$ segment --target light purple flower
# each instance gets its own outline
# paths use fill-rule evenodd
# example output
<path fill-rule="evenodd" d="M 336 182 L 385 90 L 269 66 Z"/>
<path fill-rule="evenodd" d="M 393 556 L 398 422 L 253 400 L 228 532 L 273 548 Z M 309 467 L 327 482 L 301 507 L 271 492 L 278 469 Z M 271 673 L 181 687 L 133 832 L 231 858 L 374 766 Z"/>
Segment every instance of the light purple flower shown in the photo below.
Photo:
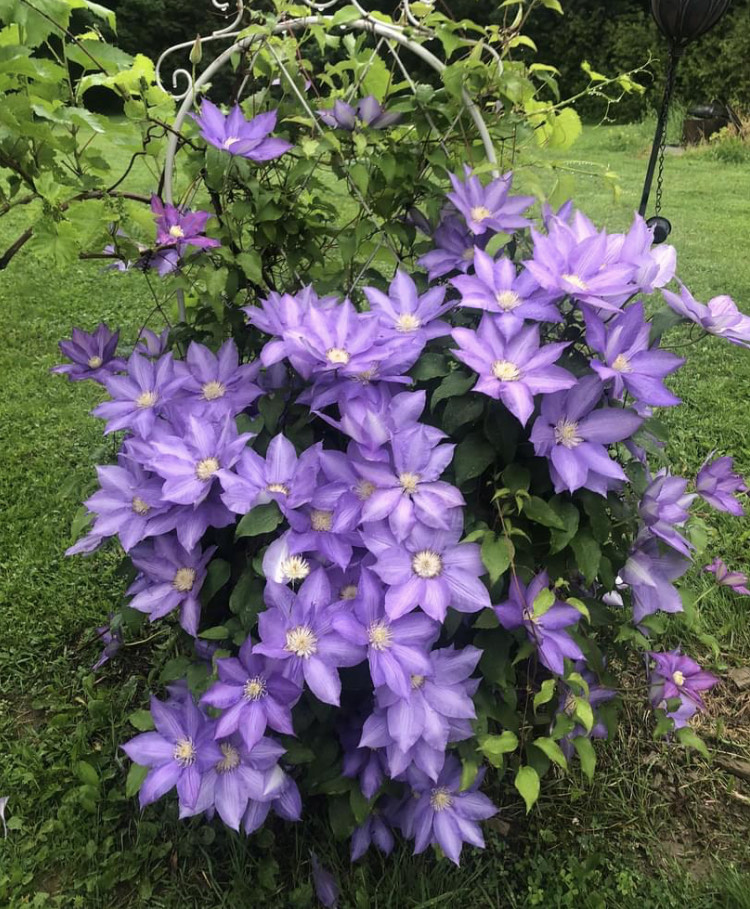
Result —
<path fill-rule="evenodd" d="M 496 316 L 484 315 L 476 332 L 466 328 L 453 328 L 452 336 L 460 348 L 451 350 L 456 357 L 476 372 L 480 378 L 472 390 L 500 400 L 524 426 L 534 411 L 534 394 L 549 394 L 571 388 L 576 385 L 576 378 L 565 369 L 554 365 L 568 345 L 567 343 L 553 343 L 540 346 L 539 326 L 532 324 L 522 328 L 508 340 L 504 337 Z"/>
<path fill-rule="evenodd" d="M 264 162 L 280 157 L 293 146 L 284 140 L 268 137 L 276 126 L 277 112 L 273 111 L 262 113 L 248 121 L 243 114 L 239 105 L 234 106 L 229 115 L 223 115 L 217 106 L 204 98 L 201 103 L 200 115 L 190 114 L 200 127 L 201 135 L 208 143 L 230 154 L 248 158 L 257 162 Z"/>
<path fill-rule="evenodd" d="M 683 604 L 679 593 L 672 583 L 687 572 L 691 562 L 673 550 L 662 552 L 655 537 L 641 542 L 632 550 L 621 572 L 621 578 L 631 589 L 634 621 L 637 625 L 648 615 L 661 611 L 672 613 L 683 611 Z"/>
<path fill-rule="evenodd" d="M 292 530 L 287 539 L 290 552 L 294 554 L 318 553 L 342 569 L 346 568 L 352 558 L 353 546 L 359 543 L 359 534 L 355 531 L 359 518 L 361 503 L 352 495 L 347 495 L 348 489 L 344 483 L 334 482 L 317 487 L 310 503 L 295 511 L 289 511 L 286 515 Z"/>
<path fill-rule="evenodd" d="M 690 516 L 689 507 L 697 496 L 693 494 L 686 494 L 687 480 L 680 477 L 670 476 L 665 468 L 657 474 L 644 492 L 639 505 L 639 514 L 649 532 L 663 540 L 668 545 L 686 557 L 690 557 L 693 545 L 678 532 L 677 528 L 683 526 Z"/>
<path fill-rule="evenodd" d="M 223 710 L 216 723 L 216 738 L 225 738 L 238 730 L 247 749 L 252 749 L 263 736 L 267 726 L 282 734 L 294 735 L 291 710 L 301 695 L 300 687 L 281 674 L 283 665 L 254 654 L 251 640 L 249 636 L 240 649 L 238 658 L 226 658 L 217 660 L 219 681 L 213 683 L 201 699 L 201 703 Z"/>
<path fill-rule="evenodd" d="M 717 556 L 710 565 L 705 566 L 703 570 L 714 574 L 717 585 L 728 587 L 737 593 L 743 595 L 750 596 L 750 589 L 746 586 L 748 581 L 747 577 L 744 573 L 736 571 L 736 572 L 729 571 L 728 566 Z"/>
<path fill-rule="evenodd" d="M 358 126 L 364 126 L 376 129 L 384 129 L 393 125 L 401 118 L 401 114 L 396 112 L 388 112 L 382 107 L 374 96 L 368 95 L 360 100 L 355 106 L 339 99 L 335 100 L 332 109 L 321 109 L 317 111 L 320 118 L 325 124 L 331 127 L 352 131 Z"/>
<path fill-rule="evenodd" d="M 74 362 L 50 368 L 52 373 L 66 375 L 70 381 L 79 381 L 90 379 L 102 383 L 115 373 L 126 370 L 126 364 L 123 359 L 115 357 L 120 331 L 111 332 L 106 323 L 101 323 L 91 335 L 78 328 L 73 328 L 71 340 L 61 340 L 58 345 L 64 356 Z"/>
<path fill-rule="evenodd" d="M 172 205 L 164 203 L 157 195 L 151 195 L 151 209 L 155 216 L 156 224 L 156 246 L 161 247 L 175 247 L 180 257 L 184 256 L 189 246 L 203 249 L 217 247 L 221 245 L 219 241 L 205 236 L 206 223 L 212 216 L 211 212 L 198 211 L 194 212 L 182 210 Z"/>
<path fill-rule="evenodd" d="M 103 645 L 102 651 L 98 659 L 92 667 L 92 671 L 98 670 L 117 654 L 123 645 L 123 638 L 120 628 L 113 628 L 112 624 L 108 624 L 96 628 L 99 643 Z M 111 613 L 109 617 L 111 622 L 114 617 Z"/>
<path fill-rule="evenodd" d="M 585 312 L 587 340 L 592 349 L 601 355 L 603 360 L 593 359 L 590 365 L 603 381 L 612 381 L 615 396 L 620 399 L 628 392 L 641 403 L 656 406 L 673 406 L 680 403 L 679 399 L 664 386 L 663 379 L 684 364 L 685 360 L 667 351 L 649 348 L 650 324 L 644 320 L 643 303 L 637 302 L 605 323 L 589 309 Z"/>
<path fill-rule="evenodd" d="M 545 570 L 535 576 L 526 587 L 515 575 L 510 580 L 509 599 L 493 608 L 502 626 L 511 631 L 523 627 L 530 641 L 536 646 L 540 660 L 549 670 L 559 675 L 564 674 L 564 658 L 575 660 L 583 659 L 583 655 L 578 645 L 565 630 L 577 624 L 582 616 L 576 609 L 555 598 L 542 609 L 535 603 L 539 594 L 549 589 L 549 576 Z"/>
<path fill-rule="evenodd" d="M 667 653 L 648 653 L 655 665 L 651 672 L 652 689 L 651 698 L 653 706 L 677 697 L 689 699 L 700 709 L 706 709 L 700 693 L 710 689 L 719 683 L 719 678 L 704 670 L 692 659 L 684 655 L 678 649 Z"/>
<path fill-rule="evenodd" d="M 185 379 L 178 397 L 188 405 L 190 412 L 203 419 L 219 421 L 228 416 L 235 416 L 244 410 L 261 395 L 261 389 L 254 383 L 260 368 L 259 362 L 239 365 L 239 356 L 235 342 L 231 339 L 224 342 L 216 354 L 203 345 L 192 341 L 184 361 L 177 364 L 177 373 Z"/>
<path fill-rule="evenodd" d="M 198 548 L 188 551 L 171 535 L 162 535 L 153 540 L 140 543 L 130 552 L 133 565 L 142 573 L 127 591 L 127 595 L 134 595 L 129 607 L 148 614 L 151 622 L 161 618 L 180 606 L 180 624 L 190 634 L 196 637 L 201 608 L 199 594 L 206 577 L 207 565 L 216 549 L 212 546 L 203 551 Z"/>
<path fill-rule="evenodd" d="M 546 396 L 542 400 L 541 413 L 534 423 L 530 437 L 537 455 L 549 457 L 551 464 L 550 472 L 557 493 L 566 489 L 572 492 L 583 486 L 605 496 L 613 481 L 623 481 L 627 479 L 622 467 L 607 455 L 607 446 L 624 440 L 633 435 L 643 420 L 633 411 L 613 407 L 594 409 L 602 398 L 603 386 L 597 376 L 589 376 L 579 380 L 578 384 L 569 391 Z"/>
<path fill-rule="evenodd" d="M 373 287 L 364 287 L 364 292 L 370 306 L 386 336 L 397 339 L 401 346 L 417 346 L 421 349 L 430 340 L 450 333 L 450 327 L 439 318 L 454 306 L 453 302 L 444 303 L 446 289 L 442 287 L 433 287 L 424 294 L 419 295 L 415 281 L 400 268 L 390 285 L 387 295 Z"/>
<path fill-rule="evenodd" d="M 743 494 L 747 492 L 748 488 L 743 478 L 738 474 L 734 473 L 733 459 L 727 455 L 716 459 L 709 464 L 707 457 L 696 478 L 696 489 L 698 493 L 706 502 L 717 510 L 737 516 L 743 516 L 745 512 L 743 505 L 734 497 L 738 494 Z"/>
<path fill-rule="evenodd" d="M 630 229 L 626 234 L 609 234 L 607 247 L 609 260 L 635 266 L 634 281 L 640 293 L 650 294 L 670 282 L 674 276 L 676 268 L 676 249 L 668 244 L 653 245 L 654 231 L 638 213 Z M 632 293 L 626 292 L 617 302 L 624 304 Z M 580 212 L 576 212 L 576 218 L 583 218 Z M 591 225 L 591 234 L 597 230 Z"/>
<path fill-rule="evenodd" d="M 478 238 L 470 231 L 463 219 L 456 215 L 455 210 L 448 208 L 442 213 L 440 222 L 435 231 L 433 237 L 435 248 L 419 258 L 416 263 L 427 270 L 429 280 L 434 282 L 437 278 L 455 271 L 465 273 L 473 267 L 476 248 L 484 249 L 491 235 L 488 231 Z"/>
<path fill-rule="evenodd" d="M 357 780 L 362 793 L 368 800 L 374 798 L 387 774 L 388 764 L 384 749 L 373 749 L 366 747 L 359 747 L 359 743 L 362 733 L 362 721 L 358 718 L 355 722 L 350 716 L 340 729 L 340 738 L 343 749 L 342 764 L 342 776 Z"/>
<path fill-rule="evenodd" d="M 159 335 L 145 327 L 141 329 L 135 348 L 140 353 L 155 359 L 165 353 L 169 337 L 169 329 L 165 328 Z"/>
<path fill-rule="evenodd" d="M 261 827 L 272 807 L 277 815 L 285 820 L 295 822 L 300 820 L 302 809 L 301 795 L 295 781 L 288 775 L 283 773 L 283 781 L 280 788 L 274 792 L 271 798 L 265 798 L 261 800 L 250 798 L 243 819 L 243 828 L 246 834 L 251 834 Z"/>
<path fill-rule="evenodd" d="M 662 291 L 669 306 L 684 318 L 701 326 L 708 333 L 723 338 L 736 345 L 750 348 L 750 317 L 743 315 L 729 296 L 724 295 L 713 298 L 706 305 L 698 303 L 683 284 L 679 295 L 666 289 Z"/>
<path fill-rule="evenodd" d="M 313 878 L 314 887 L 316 895 L 321 904 L 328 909 L 334 909 L 338 906 L 339 892 L 339 888 L 330 872 L 321 865 L 315 853 L 311 851 L 310 856 Z"/>
<path fill-rule="evenodd" d="M 162 703 L 155 698 L 151 699 L 150 710 L 157 730 L 140 734 L 121 746 L 131 760 L 150 769 L 140 788 L 139 798 L 141 809 L 155 801 L 176 786 L 181 804 L 190 809 L 196 804 L 200 789 L 201 775 L 222 759 L 222 754 L 214 740 L 213 723 L 202 713 L 190 697 L 179 703 Z"/>
<path fill-rule="evenodd" d="M 394 836 L 389 826 L 383 818 L 377 813 L 371 813 L 365 822 L 356 828 L 351 837 L 350 860 L 354 862 L 360 859 L 369 849 L 372 843 L 386 856 L 390 855 L 395 845 Z"/>
<path fill-rule="evenodd" d="M 488 230 L 508 233 L 529 226 L 530 222 L 521 215 L 536 201 L 532 196 L 509 196 L 512 184 L 512 174 L 509 173 L 500 178 L 493 179 L 487 186 L 483 186 L 478 176 L 472 176 L 470 166 L 464 165 L 464 183 L 455 174 L 448 174 L 454 191 L 447 194 L 447 198 L 464 217 L 472 234 L 481 235 Z"/>

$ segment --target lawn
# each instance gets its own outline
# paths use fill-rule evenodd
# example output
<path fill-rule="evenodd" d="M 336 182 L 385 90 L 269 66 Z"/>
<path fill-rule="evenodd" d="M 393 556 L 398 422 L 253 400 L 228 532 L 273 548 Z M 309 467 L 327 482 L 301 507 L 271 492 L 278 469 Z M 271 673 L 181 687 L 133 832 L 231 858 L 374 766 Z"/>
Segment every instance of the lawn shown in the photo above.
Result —
<path fill-rule="evenodd" d="M 93 480 L 93 464 L 105 457 L 100 424 L 85 414 L 101 397 L 98 389 L 47 375 L 58 359 L 56 344 L 75 325 L 91 328 L 101 319 L 120 327 L 129 341 L 152 309 L 143 283 L 84 262 L 52 275 L 23 252 L 0 277 L 4 329 L 0 340 L 2 469 L 0 483 L 0 794 L 10 796 L 8 840 L 0 840 L 0 906 L 301 907 L 312 905 L 308 856 L 311 845 L 339 876 L 346 906 L 427 909 L 460 900 L 462 907 L 541 906 L 610 907 L 750 907 L 749 783 L 723 772 L 719 763 L 732 753 L 750 760 L 750 695 L 726 682 L 712 699 L 700 731 L 716 755 L 711 762 L 650 741 L 642 705 L 633 702 L 619 739 L 602 749 L 595 785 L 585 786 L 577 772 L 549 783 L 529 820 L 524 819 L 514 797 L 498 795 L 505 808 L 489 826 L 487 851 L 469 855 L 459 872 L 426 856 L 415 860 L 403 849 L 386 865 L 375 857 L 349 870 L 346 845 L 332 841 L 324 818 L 313 816 L 304 830 L 274 827 L 249 840 L 197 821 L 178 824 L 174 805 L 155 805 L 140 816 L 136 800 L 125 794 L 126 761 L 116 746 L 133 732 L 124 717 L 143 705 L 148 687 L 147 643 L 134 642 L 130 653 L 95 676 L 90 668 L 97 654 L 93 631 L 123 594 L 115 556 L 65 559 L 71 520 Z M 680 275 L 700 300 L 725 292 L 750 312 L 750 169 L 693 153 L 667 160 L 664 212 L 673 220 Z M 713 340 L 690 344 L 686 332 L 675 331 L 668 341 L 690 360 L 690 368 L 673 386 L 687 405 L 667 414 L 672 436 L 668 455 L 674 472 L 691 476 L 712 448 L 736 454 L 740 470 L 750 476 L 750 353 Z M 607 164 L 619 177 L 623 195 L 616 201 L 598 177 L 578 176 L 577 203 L 597 221 L 617 230 L 628 224 L 640 194 L 648 132 L 640 127 L 588 128 L 574 151 L 582 173 Z M 703 599 L 691 623 L 678 619 L 674 640 L 720 671 L 750 664 L 749 601 L 713 592 Z M 750 570 L 748 523 L 716 518 L 709 525 L 709 548 L 734 567 Z M 0 229 L 2 249 L 16 236 L 6 218 Z"/>

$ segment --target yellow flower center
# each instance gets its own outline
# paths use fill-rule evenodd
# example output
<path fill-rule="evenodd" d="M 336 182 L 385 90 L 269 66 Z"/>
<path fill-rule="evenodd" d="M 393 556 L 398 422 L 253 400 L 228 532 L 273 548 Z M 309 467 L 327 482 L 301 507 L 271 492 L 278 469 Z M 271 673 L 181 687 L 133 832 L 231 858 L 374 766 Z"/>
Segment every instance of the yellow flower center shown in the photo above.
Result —
<path fill-rule="evenodd" d="M 288 487 L 284 484 L 280 483 L 272 483 L 267 485 L 267 491 L 272 493 L 276 493 L 284 495 L 289 495 L 290 491 Z"/>
<path fill-rule="evenodd" d="M 158 399 L 157 393 L 153 391 L 144 391 L 136 397 L 135 402 L 139 408 L 146 408 L 153 407 L 156 403 Z"/>
<path fill-rule="evenodd" d="M 256 701 L 266 696 L 267 692 L 267 688 L 266 681 L 261 677 L 254 677 L 247 680 L 243 689 L 243 698 L 247 700 Z"/>
<path fill-rule="evenodd" d="M 412 567 L 415 574 L 424 579 L 431 579 L 436 577 L 442 572 L 442 560 L 439 554 L 429 550 L 423 550 L 414 555 L 412 561 Z"/>
<path fill-rule="evenodd" d="M 350 354 L 345 349 L 333 347 L 326 351 L 326 357 L 331 364 L 342 365 L 346 365 L 350 360 Z"/>
<path fill-rule="evenodd" d="M 439 787 L 434 789 L 433 788 L 430 798 L 430 804 L 434 811 L 439 812 L 449 808 L 453 802 L 453 798 L 449 791 L 443 787 Z"/>
<path fill-rule="evenodd" d="M 103 363 L 103 359 L 99 356 L 95 355 L 90 358 L 87 362 L 87 364 L 90 368 L 95 369 L 101 367 Z"/>
<path fill-rule="evenodd" d="M 464 250 L 462 256 L 463 260 L 468 261 L 472 261 L 474 258 L 474 247 L 469 247 Z"/>
<path fill-rule="evenodd" d="M 193 588 L 196 577 L 196 569 L 189 567 L 181 567 L 176 573 L 173 580 L 173 587 L 180 592 L 189 592 Z"/>
<path fill-rule="evenodd" d="M 331 531 L 332 525 L 332 519 L 333 513 L 329 511 L 313 509 L 311 513 L 311 526 L 313 530 L 326 532 Z"/>
<path fill-rule="evenodd" d="M 133 511 L 137 514 L 144 515 L 150 511 L 150 507 L 144 500 L 137 496 L 135 496 L 132 500 L 131 506 Z"/>
<path fill-rule="evenodd" d="M 632 368 L 628 359 L 625 355 L 621 354 L 617 356 L 612 364 L 613 369 L 620 372 L 632 372 Z"/>
<path fill-rule="evenodd" d="M 572 274 L 564 274 L 560 277 L 565 281 L 570 284 L 582 291 L 588 291 L 588 285 L 578 275 Z"/>
<path fill-rule="evenodd" d="M 181 226 L 177 225 L 173 225 L 168 231 L 170 236 L 177 239 L 181 239 L 185 236 L 184 231 Z"/>
<path fill-rule="evenodd" d="M 554 429 L 554 434 L 555 442 L 569 449 L 573 449 L 583 442 L 583 438 L 578 433 L 578 422 L 562 419 L 559 420 Z"/>
<path fill-rule="evenodd" d="M 280 567 L 282 575 L 288 580 L 301 580 L 307 577 L 310 572 L 310 566 L 308 561 L 301 557 L 295 555 L 283 560 Z"/>
<path fill-rule="evenodd" d="M 370 625 L 368 629 L 368 640 L 373 649 L 379 651 L 383 651 L 389 648 L 392 642 L 392 633 L 386 622 L 380 621 Z"/>
<path fill-rule="evenodd" d="M 404 472 L 399 475 L 399 482 L 405 494 L 414 494 L 417 490 L 420 479 L 420 475 L 412 472 Z"/>
<path fill-rule="evenodd" d="M 286 633 L 286 640 L 285 649 L 300 658 L 307 659 L 317 652 L 317 639 L 312 630 L 307 626 L 297 626 Z"/>
<path fill-rule="evenodd" d="M 685 678 L 683 673 L 679 669 L 672 674 L 673 683 L 679 687 L 683 686 L 685 682 Z"/>
<path fill-rule="evenodd" d="M 219 470 L 220 466 L 218 459 L 214 457 L 211 457 L 200 460 L 196 467 L 196 477 L 202 481 L 208 481 L 215 472 Z"/>
<path fill-rule="evenodd" d="M 521 376 L 521 370 L 513 363 L 506 360 L 495 360 L 492 365 L 492 374 L 498 381 L 505 382 L 514 382 L 519 380 Z"/>
<path fill-rule="evenodd" d="M 510 290 L 503 290 L 495 294 L 495 299 L 499 308 L 506 313 L 517 308 L 522 302 L 518 294 Z"/>
<path fill-rule="evenodd" d="M 173 750 L 173 759 L 182 767 L 186 767 L 190 766 L 195 762 L 196 756 L 196 751 L 193 743 L 190 738 L 184 738 L 177 741 Z"/>
<path fill-rule="evenodd" d="M 202 396 L 204 400 L 210 401 L 215 400 L 224 396 L 227 390 L 224 384 L 215 380 L 213 380 L 206 383 L 202 386 Z"/>
<path fill-rule="evenodd" d="M 410 313 L 402 313 L 397 319 L 395 324 L 397 331 L 404 333 L 413 332 L 420 328 L 421 324 L 421 319 Z"/>
<path fill-rule="evenodd" d="M 228 149 L 237 142 L 239 141 L 239 137 L 234 136 L 230 136 L 225 139 L 223 145 L 224 149 Z"/>
<path fill-rule="evenodd" d="M 417 690 L 421 688 L 424 685 L 425 677 L 421 675 L 416 674 L 412 674 L 410 678 L 411 684 L 412 689 Z"/>
<path fill-rule="evenodd" d="M 351 600 L 356 598 L 358 592 L 357 585 L 352 584 L 342 587 L 340 594 L 340 598 L 344 600 Z"/>
<path fill-rule="evenodd" d="M 475 206 L 471 208 L 470 213 L 471 221 L 480 222 L 492 217 L 492 211 L 484 206 Z"/>
<path fill-rule="evenodd" d="M 372 482 L 362 479 L 360 479 L 357 484 L 354 491 L 358 498 L 363 501 L 369 499 L 374 492 L 376 487 Z"/>
<path fill-rule="evenodd" d="M 230 744 L 225 742 L 220 744 L 220 749 L 224 757 L 216 764 L 216 770 L 220 775 L 235 770 L 239 765 L 241 761 L 240 754 L 237 748 Z"/>

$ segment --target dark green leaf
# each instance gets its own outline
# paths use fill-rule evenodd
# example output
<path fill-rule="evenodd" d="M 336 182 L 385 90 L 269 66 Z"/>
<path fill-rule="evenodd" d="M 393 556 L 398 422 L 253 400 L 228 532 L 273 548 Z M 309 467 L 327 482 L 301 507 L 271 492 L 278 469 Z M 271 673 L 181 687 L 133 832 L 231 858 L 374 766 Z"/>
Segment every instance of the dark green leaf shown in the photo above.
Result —
<path fill-rule="evenodd" d="M 431 400 L 431 409 L 434 411 L 439 402 L 448 398 L 465 394 L 472 387 L 476 380 L 476 376 L 472 375 L 467 375 L 459 370 L 455 370 L 448 375 L 440 384 L 433 394 Z"/>
<path fill-rule="evenodd" d="M 495 456 L 494 448 L 483 437 L 480 433 L 472 433 L 463 440 L 456 448 L 453 461 L 457 485 L 461 486 L 466 481 L 480 476 L 493 463 Z"/>
<path fill-rule="evenodd" d="M 128 721 L 137 729 L 142 732 L 153 730 L 155 728 L 153 718 L 149 710 L 140 709 L 135 711 L 128 716 Z"/>
<path fill-rule="evenodd" d="M 204 606 L 208 604 L 216 593 L 225 585 L 229 578 L 231 570 L 228 561 L 221 559 L 214 559 L 209 564 L 206 578 L 201 589 L 200 594 L 201 601 Z"/>
<path fill-rule="evenodd" d="M 493 532 L 488 532 L 485 536 L 481 548 L 481 555 L 483 563 L 489 574 L 491 584 L 495 583 L 507 570 L 511 564 L 512 544 L 506 537 L 497 537 Z"/>
<path fill-rule="evenodd" d="M 523 513 L 531 520 L 546 527 L 562 531 L 566 530 L 566 526 L 563 520 L 547 502 L 540 498 L 532 495 L 523 505 Z"/>
<path fill-rule="evenodd" d="M 282 521 L 282 515 L 275 502 L 256 506 L 240 520 L 235 533 L 235 539 L 251 536 L 255 536 L 272 532 Z"/>
<path fill-rule="evenodd" d="M 599 545 L 593 537 L 588 529 L 583 529 L 577 533 L 571 542 L 571 546 L 575 555 L 576 564 L 588 584 L 592 583 L 597 576 L 601 558 L 601 550 Z"/>
<path fill-rule="evenodd" d="M 128 772 L 126 780 L 125 793 L 128 798 L 131 798 L 138 793 L 145 778 L 148 773 L 150 768 L 136 764 L 132 764 Z"/>

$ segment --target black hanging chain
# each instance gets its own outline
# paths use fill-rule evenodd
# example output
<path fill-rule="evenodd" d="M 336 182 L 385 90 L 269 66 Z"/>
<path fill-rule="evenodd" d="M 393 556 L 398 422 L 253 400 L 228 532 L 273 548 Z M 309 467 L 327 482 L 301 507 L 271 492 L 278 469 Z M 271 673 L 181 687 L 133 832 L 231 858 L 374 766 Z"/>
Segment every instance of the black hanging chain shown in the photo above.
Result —
<path fill-rule="evenodd" d="M 665 91 L 659 116 L 662 124 L 659 152 L 657 183 L 655 205 L 655 216 L 661 213 L 663 189 L 665 157 L 666 149 L 669 112 L 674 91 L 678 54 L 674 48 L 670 53 L 666 81 Z"/>

